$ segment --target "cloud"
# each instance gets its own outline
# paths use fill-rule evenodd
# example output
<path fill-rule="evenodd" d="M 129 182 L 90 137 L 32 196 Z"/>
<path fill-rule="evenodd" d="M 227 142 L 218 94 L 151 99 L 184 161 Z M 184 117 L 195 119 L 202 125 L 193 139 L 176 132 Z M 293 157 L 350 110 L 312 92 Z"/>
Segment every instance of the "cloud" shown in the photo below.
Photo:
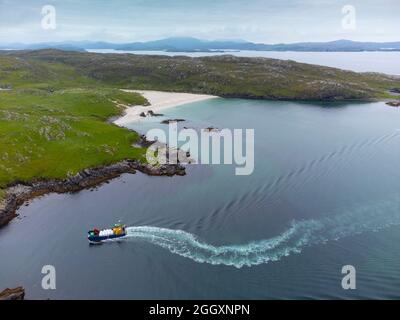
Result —
<path fill-rule="evenodd" d="M 357 11 L 357 29 L 353 32 L 342 30 L 341 25 L 342 14 L 341 9 L 349 0 L 228 0 L 204 0 L 200 1 L 182 0 L 47 0 L 0 0 L 0 42 L 31 42 L 77 40 L 99 40 L 119 42 L 151 40 L 168 36 L 192 36 L 210 39 L 223 38 L 244 39 L 253 41 L 270 43 L 304 41 L 322 41 L 343 38 L 367 41 L 391 41 L 400 40 L 397 35 L 400 28 L 399 15 L 400 3 L 396 0 L 351 0 Z M 40 28 L 42 6 L 47 4 L 54 5 L 57 11 L 57 29 L 53 31 L 45 31 Z"/>

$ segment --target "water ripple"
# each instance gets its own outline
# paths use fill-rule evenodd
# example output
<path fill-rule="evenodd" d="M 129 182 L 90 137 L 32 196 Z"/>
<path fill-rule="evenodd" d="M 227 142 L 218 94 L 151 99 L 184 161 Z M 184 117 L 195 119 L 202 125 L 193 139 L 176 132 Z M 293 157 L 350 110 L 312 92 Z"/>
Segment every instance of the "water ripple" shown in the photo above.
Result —
<path fill-rule="evenodd" d="M 184 231 L 148 226 L 128 227 L 128 239 L 145 241 L 166 249 L 173 253 L 190 259 L 197 262 L 218 265 L 232 266 L 239 268 L 267 263 L 280 260 L 284 257 L 301 252 L 304 248 L 340 239 L 369 231 L 377 231 L 395 225 L 400 225 L 399 196 L 395 198 L 377 203 L 372 203 L 366 206 L 355 207 L 335 216 L 298 221 L 293 221 L 287 229 L 275 237 L 254 241 L 244 244 L 215 246 L 200 239 L 195 235 Z"/>

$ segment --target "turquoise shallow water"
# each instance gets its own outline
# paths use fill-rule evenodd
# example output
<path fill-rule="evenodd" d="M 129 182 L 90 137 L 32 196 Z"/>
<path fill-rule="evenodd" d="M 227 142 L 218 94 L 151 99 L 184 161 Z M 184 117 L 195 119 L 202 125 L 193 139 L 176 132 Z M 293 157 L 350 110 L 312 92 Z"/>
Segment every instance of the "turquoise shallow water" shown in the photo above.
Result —
<path fill-rule="evenodd" d="M 0 287 L 24 285 L 30 298 L 310 298 L 400 298 L 400 250 L 400 176 L 398 168 L 400 157 L 400 110 L 378 103 L 324 104 L 217 99 L 169 109 L 165 118 L 183 118 L 188 120 L 179 125 L 197 129 L 211 125 L 220 128 L 255 128 L 255 172 L 250 176 L 236 176 L 232 165 L 190 166 L 186 177 L 149 177 L 142 174 L 126 175 L 94 190 L 70 195 L 47 195 L 20 209 L 21 217 L 0 231 Z M 88 229 L 94 226 L 107 226 L 119 219 L 129 225 L 129 237 L 123 241 L 96 247 L 88 246 L 85 236 Z M 41 267 L 47 264 L 55 265 L 57 272 L 57 290 L 49 292 L 41 289 Z M 341 267 L 348 264 L 355 265 L 357 272 L 357 291 L 346 291 L 341 288 Z M 153 127 L 167 128 L 159 123 L 162 119 L 157 118 L 131 125 L 142 133 Z"/>

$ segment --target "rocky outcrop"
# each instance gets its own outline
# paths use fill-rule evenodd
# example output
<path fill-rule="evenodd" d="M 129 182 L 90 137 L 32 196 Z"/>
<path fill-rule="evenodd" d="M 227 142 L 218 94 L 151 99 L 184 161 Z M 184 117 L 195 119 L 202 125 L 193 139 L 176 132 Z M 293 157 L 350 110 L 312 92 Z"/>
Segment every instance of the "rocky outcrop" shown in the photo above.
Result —
<path fill-rule="evenodd" d="M 125 160 L 118 163 L 102 167 L 87 169 L 75 175 L 63 180 L 40 180 L 27 183 L 16 183 L 12 185 L 7 189 L 7 193 L 5 199 L 0 206 L 0 227 L 5 225 L 17 216 L 16 212 L 21 205 L 33 198 L 50 193 L 60 193 L 77 192 L 81 190 L 93 187 L 126 173 L 136 173 L 137 170 L 149 175 L 156 176 L 163 176 L 186 175 L 185 168 L 178 164 L 168 164 L 156 166 L 141 163 L 135 160 Z"/>
<path fill-rule="evenodd" d="M 0 90 L 6 90 L 4 91 L 8 90 L 12 90 L 12 85 L 8 84 L 0 84 Z"/>
<path fill-rule="evenodd" d="M 159 117 L 164 115 L 160 113 L 155 113 L 154 111 L 150 110 L 148 112 L 148 116 L 155 117 Z"/>
<path fill-rule="evenodd" d="M 209 128 L 204 129 L 205 131 L 210 132 L 217 132 L 221 131 L 217 128 L 211 127 L 207 127 Z"/>
<path fill-rule="evenodd" d="M 139 142 L 134 145 L 138 147 L 142 147 L 146 148 L 153 144 L 154 143 L 156 142 L 154 141 L 148 140 L 146 136 L 147 135 L 141 135 L 140 138 Z"/>
<path fill-rule="evenodd" d="M 25 291 L 23 287 L 18 287 L 14 289 L 8 289 L 8 288 L 1 292 L 0 293 L 0 301 L 9 300 L 24 300 L 25 295 Z"/>
<path fill-rule="evenodd" d="M 391 102 L 387 102 L 386 104 L 392 107 L 400 107 L 400 101 L 389 101 Z"/>
<path fill-rule="evenodd" d="M 163 114 L 155 113 L 154 111 L 150 110 L 149 111 L 140 113 L 140 117 L 156 117 L 163 116 Z"/>
<path fill-rule="evenodd" d="M 160 123 L 163 124 L 167 124 L 179 122 L 183 122 L 186 120 L 182 119 L 166 119 L 168 120 L 164 120 Z"/>
<path fill-rule="evenodd" d="M 389 90 L 389 92 L 396 95 L 400 95 L 400 88 L 393 88 Z"/>

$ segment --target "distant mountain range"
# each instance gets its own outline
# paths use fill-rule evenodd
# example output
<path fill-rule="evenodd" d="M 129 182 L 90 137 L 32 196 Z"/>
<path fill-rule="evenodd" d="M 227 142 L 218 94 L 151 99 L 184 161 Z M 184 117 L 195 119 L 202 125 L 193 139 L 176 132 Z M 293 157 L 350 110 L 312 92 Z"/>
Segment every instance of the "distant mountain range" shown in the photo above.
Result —
<path fill-rule="evenodd" d="M 49 48 L 72 51 L 81 51 L 97 49 L 109 49 L 129 51 L 156 51 L 179 52 L 207 52 L 220 51 L 241 50 L 264 51 L 292 51 L 315 52 L 349 52 L 372 51 L 400 51 L 400 42 L 359 42 L 347 40 L 340 40 L 328 42 L 305 42 L 286 44 L 269 44 L 255 43 L 242 40 L 216 40 L 212 41 L 199 39 L 188 37 L 174 37 L 153 41 L 118 44 L 106 42 L 80 41 L 58 42 L 54 42 L 31 44 L 16 43 L 0 44 L 0 49 L 32 50 Z"/>

